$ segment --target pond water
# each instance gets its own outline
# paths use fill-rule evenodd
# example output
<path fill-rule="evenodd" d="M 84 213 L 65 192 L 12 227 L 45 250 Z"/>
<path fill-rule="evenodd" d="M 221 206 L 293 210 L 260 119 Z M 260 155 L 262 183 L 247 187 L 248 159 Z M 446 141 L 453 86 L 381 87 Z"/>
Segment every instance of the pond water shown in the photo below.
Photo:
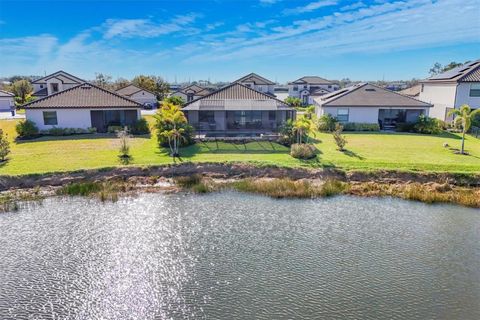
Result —
<path fill-rule="evenodd" d="M 374 199 L 346 197 L 312 200 L 276 200 L 265 197 L 231 192 L 203 195 L 177 195 L 148 194 L 104 204 L 92 199 L 78 198 L 53 198 L 45 200 L 42 205 L 28 204 L 19 211 L 0 215 L 0 319 L 465 319 L 480 319 L 480 210 L 444 205 L 429 205 L 392 199 Z"/>

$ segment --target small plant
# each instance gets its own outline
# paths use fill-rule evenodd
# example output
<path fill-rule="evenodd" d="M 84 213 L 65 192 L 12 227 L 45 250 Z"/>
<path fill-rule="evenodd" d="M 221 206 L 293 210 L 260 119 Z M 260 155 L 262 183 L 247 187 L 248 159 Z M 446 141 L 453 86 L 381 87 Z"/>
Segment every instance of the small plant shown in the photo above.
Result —
<path fill-rule="evenodd" d="M 298 144 L 293 144 L 291 147 L 290 155 L 295 158 L 300 159 L 311 159 L 315 157 L 316 155 L 316 149 L 314 145 L 310 144 L 300 144 L 296 143 Z"/>
<path fill-rule="evenodd" d="M 197 174 L 192 174 L 194 175 L 174 177 L 174 180 L 177 185 L 183 188 L 190 188 L 200 183 L 202 179 L 201 175 Z"/>
<path fill-rule="evenodd" d="M 15 128 L 17 133 L 20 138 L 31 138 L 36 136 L 40 133 L 35 123 L 29 120 L 26 120 L 18 122 Z"/>
<path fill-rule="evenodd" d="M 425 134 L 438 134 L 442 132 L 443 131 L 442 126 L 442 125 L 439 120 L 423 115 L 420 115 L 417 122 L 414 126 L 414 128 L 415 132 Z"/>
<path fill-rule="evenodd" d="M 5 161 L 6 157 L 10 152 L 10 144 L 8 140 L 8 137 L 5 133 L 5 136 L 2 129 L 0 129 L 0 161 Z"/>
<path fill-rule="evenodd" d="M 131 133 L 137 135 L 149 134 L 150 132 L 149 126 L 147 121 L 143 118 L 142 118 L 138 120 L 131 126 Z"/>
<path fill-rule="evenodd" d="M 118 137 L 120 141 L 119 156 L 120 162 L 125 165 L 129 164 L 132 160 L 132 156 L 130 155 L 129 136 L 127 131 L 125 130 L 120 130 L 122 131 L 118 131 L 117 136 Z"/>
<path fill-rule="evenodd" d="M 116 126 L 116 125 L 114 126 L 108 126 L 107 128 L 107 132 L 110 133 L 116 133 L 120 131 L 124 130 L 124 127 L 120 126 Z"/>
<path fill-rule="evenodd" d="M 448 114 L 450 116 L 455 115 L 455 123 L 460 124 L 462 129 L 462 141 L 460 154 L 466 154 L 464 147 L 465 141 L 465 136 L 471 126 L 472 120 L 478 115 L 480 115 L 480 109 L 473 110 L 467 105 L 463 105 L 458 109 L 451 110 Z"/>
<path fill-rule="evenodd" d="M 362 123 L 348 122 L 350 123 L 346 123 L 342 126 L 344 127 L 343 130 L 346 131 L 378 131 L 380 130 L 380 126 L 378 124 L 374 123 Z"/>
<path fill-rule="evenodd" d="M 338 122 L 338 120 L 328 113 L 323 115 L 318 119 L 318 130 L 324 132 L 331 132 L 335 130 L 335 127 Z"/>
<path fill-rule="evenodd" d="M 337 146 L 339 151 L 345 151 L 345 148 L 344 148 L 347 143 L 347 141 L 343 135 L 342 134 L 343 130 L 343 126 L 338 123 L 337 123 L 335 127 L 335 129 L 333 133 L 334 140 Z"/>

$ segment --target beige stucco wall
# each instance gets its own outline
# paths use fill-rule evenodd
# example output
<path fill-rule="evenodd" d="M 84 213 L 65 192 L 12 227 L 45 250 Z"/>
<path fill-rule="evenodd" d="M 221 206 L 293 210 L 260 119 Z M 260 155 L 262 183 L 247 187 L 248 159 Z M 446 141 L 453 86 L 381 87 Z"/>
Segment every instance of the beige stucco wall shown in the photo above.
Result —
<path fill-rule="evenodd" d="M 464 104 L 468 104 L 470 107 L 475 109 L 480 108 L 480 97 L 470 97 L 470 89 L 473 83 L 479 86 L 480 82 L 473 82 L 471 83 L 459 83 L 456 94 L 455 104 L 455 108 L 458 108 Z"/>
<path fill-rule="evenodd" d="M 446 113 L 447 108 L 453 108 L 455 104 L 455 100 L 457 84 L 433 84 L 427 83 L 423 85 L 423 89 L 420 93 L 419 100 L 430 103 L 434 105 L 430 111 L 430 116 L 437 118 L 441 120 L 445 120 Z"/>
<path fill-rule="evenodd" d="M 379 111 L 381 109 L 391 109 L 388 107 L 324 107 L 316 106 L 316 113 L 318 117 L 325 114 L 329 114 L 336 118 L 338 109 L 349 109 L 349 118 L 348 122 L 363 123 L 369 123 L 376 124 L 378 123 Z M 416 110 L 423 109 L 426 115 L 429 115 L 429 108 L 411 107 L 401 107 L 397 108 L 390 108 L 393 109 L 409 109 Z"/>

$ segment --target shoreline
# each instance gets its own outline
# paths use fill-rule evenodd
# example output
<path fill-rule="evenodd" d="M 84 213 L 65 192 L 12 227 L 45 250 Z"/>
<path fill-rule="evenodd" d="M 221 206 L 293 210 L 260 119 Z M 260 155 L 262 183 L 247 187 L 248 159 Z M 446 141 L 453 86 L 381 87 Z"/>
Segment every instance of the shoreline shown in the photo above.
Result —
<path fill-rule="evenodd" d="M 186 163 L 186 164 L 145 167 L 126 167 L 65 173 L 18 176 L 0 176 L 0 212 L 16 210 L 18 202 L 31 201 L 40 201 L 45 198 L 58 195 L 77 196 L 93 196 L 105 201 L 116 201 L 119 196 L 135 194 L 142 192 L 156 192 L 172 193 L 184 191 L 199 193 L 213 192 L 230 189 L 242 192 L 261 194 L 276 198 L 318 198 L 339 195 L 349 195 L 365 197 L 393 197 L 429 203 L 449 203 L 476 208 L 480 208 L 480 175 L 439 173 L 426 173 L 387 171 L 364 172 L 356 171 L 347 172 L 335 169 L 307 169 L 252 165 L 243 163 Z"/>

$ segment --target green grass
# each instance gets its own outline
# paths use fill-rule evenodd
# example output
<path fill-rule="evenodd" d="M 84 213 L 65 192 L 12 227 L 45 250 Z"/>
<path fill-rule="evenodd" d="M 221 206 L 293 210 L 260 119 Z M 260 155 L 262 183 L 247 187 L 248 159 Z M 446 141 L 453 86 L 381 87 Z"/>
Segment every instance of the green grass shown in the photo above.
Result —
<path fill-rule="evenodd" d="M 310 160 L 300 160 L 290 157 L 288 148 L 274 143 L 264 142 L 251 142 L 246 145 L 216 142 L 199 143 L 180 150 L 182 161 L 203 162 L 218 162 L 241 161 L 282 166 L 297 166 L 314 168 L 333 167 L 349 170 L 374 170 L 383 169 L 415 171 L 462 172 L 480 172 L 480 140 L 468 135 L 465 146 L 470 156 L 456 155 L 442 144 L 447 143 L 454 148 L 460 148 L 460 135 L 446 133 L 438 136 L 388 133 L 346 133 L 348 152 L 337 152 L 331 133 L 318 133 L 315 138 L 315 144 L 319 152 L 317 158 Z M 119 141 L 112 135 L 91 135 L 60 137 L 45 137 L 29 141 L 14 142 L 16 120 L 0 120 L 0 128 L 7 132 L 12 141 L 11 152 L 6 163 L 0 164 L 0 175 L 13 175 L 68 171 L 120 166 L 118 158 Z M 130 148 L 133 159 L 130 165 L 142 166 L 174 163 L 165 149 L 159 149 L 155 135 L 132 138 Z M 147 117 L 149 123 L 153 121 L 152 117 Z"/>

